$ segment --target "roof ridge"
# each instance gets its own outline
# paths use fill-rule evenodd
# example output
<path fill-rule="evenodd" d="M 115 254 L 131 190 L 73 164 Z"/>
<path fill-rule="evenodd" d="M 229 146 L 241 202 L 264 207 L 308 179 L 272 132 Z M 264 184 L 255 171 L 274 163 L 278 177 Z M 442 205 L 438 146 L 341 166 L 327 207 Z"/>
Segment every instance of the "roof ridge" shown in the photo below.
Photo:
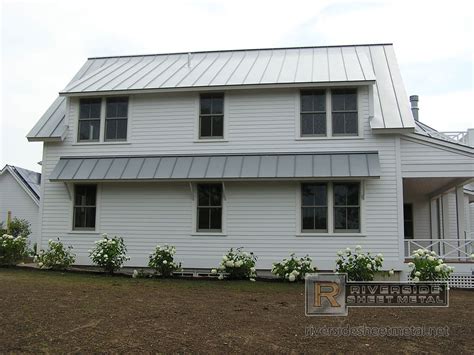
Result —
<path fill-rule="evenodd" d="M 216 53 L 231 52 L 254 51 L 281 50 L 302 49 L 325 48 L 334 48 L 353 47 L 374 46 L 378 46 L 393 45 L 393 43 L 386 42 L 388 43 L 379 43 L 357 44 L 332 45 L 312 46 L 279 47 L 257 48 L 231 49 L 221 50 L 198 51 L 178 52 L 171 52 L 148 54 L 125 55 L 109 56 L 104 56 L 88 57 L 87 60 L 103 59 L 118 58 L 141 57 L 151 56 L 174 55 L 193 54 Z"/>

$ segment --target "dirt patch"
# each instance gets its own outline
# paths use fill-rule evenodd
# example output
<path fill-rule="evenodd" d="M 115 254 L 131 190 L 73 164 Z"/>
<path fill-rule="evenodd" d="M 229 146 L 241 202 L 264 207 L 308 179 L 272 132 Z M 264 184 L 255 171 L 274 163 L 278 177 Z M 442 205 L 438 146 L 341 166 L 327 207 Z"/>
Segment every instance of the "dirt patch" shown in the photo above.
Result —
<path fill-rule="evenodd" d="M 367 352 L 406 353 L 411 352 L 450 353 L 471 353 L 474 346 L 474 329 L 471 322 L 474 317 L 474 291 L 450 290 L 450 308 L 410 309 L 349 309 L 349 317 L 305 317 L 304 312 L 304 284 L 232 282 L 181 280 L 149 280 L 28 270 L 0 269 L 0 352 L 62 353 L 121 352 L 161 352 L 226 353 L 245 352 L 276 353 Z M 449 336 L 332 336 L 316 335 L 317 330 L 333 327 L 363 327 L 448 327 Z"/>

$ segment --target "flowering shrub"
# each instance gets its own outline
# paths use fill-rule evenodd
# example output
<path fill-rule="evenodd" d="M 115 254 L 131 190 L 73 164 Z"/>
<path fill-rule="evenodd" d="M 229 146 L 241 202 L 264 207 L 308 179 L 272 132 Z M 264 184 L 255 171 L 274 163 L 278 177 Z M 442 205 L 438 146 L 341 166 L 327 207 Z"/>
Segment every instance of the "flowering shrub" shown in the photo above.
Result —
<path fill-rule="evenodd" d="M 27 242 L 27 238 L 20 236 L 15 237 L 11 235 L 3 234 L 0 238 L 0 265 L 15 265 L 28 255 Z"/>
<path fill-rule="evenodd" d="M 293 282 L 299 280 L 304 280 L 305 274 L 316 271 L 316 268 L 311 266 L 313 260 L 307 255 L 299 259 L 295 257 L 295 253 L 291 253 L 289 258 L 285 258 L 281 263 L 274 263 L 271 272 L 276 275 L 283 279 Z"/>
<path fill-rule="evenodd" d="M 48 244 L 48 251 L 41 250 L 37 256 L 35 256 L 35 260 L 40 268 L 50 268 L 58 270 L 62 270 L 67 268 L 75 262 L 75 255 L 72 251 L 73 247 L 71 246 L 65 247 L 58 237 L 57 241 L 49 239 Z"/>
<path fill-rule="evenodd" d="M 412 270 L 410 274 L 411 279 L 415 282 L 422 281 L 431 281 L 446 280 L 453 271 L 455 269 L 443 263 L 445 262 L 433 251 L 429 251 L 425 249 L 418 249 L 413 255 L 414 262 L 410 262 L 408 265 Z"/>
<path fill-rule="evenodd" d="M 112 273 L 117 270 L 121 268 L 124 262 L 131 259 L 125 255 L 127 250 L 122 237 L 117 237 L 109 238 L 107 233 L 102 234 L 102 239 L 95 242 L 96 245 L 94 249 L 89 251 L 91 259 L 93 263 L 103 268 L 107 272 Z"/>
<path fill-rule="evenodd" d="M 250 281 L 255 281 L 256 273 L 255 263 L 256 263 L 257 258 L 251 251 L 250 253 L 243 251 L 243 247 L 235 249 L 231 248 L 223 257 L 220 265 L 218 269 L 220 272 L 218 278 L 222 280 L 224 277 L 223 272 L 228 273 L 228 278 L 233 279 L 245 279 L 249 277 Z M 214 268 L 210 273 L 216 274 L 219 272 Z"/>
<path fill-rule="evenodd" d="M 154 253 L 150 254 L 148 266 L 154 269 L 159 274 L 166 277 L 171 276 L 173 272 L 181 269 L 181 263 L 174 263 L 174 256 L 176 252 L 176 248 L 174 246 L 170 246 L 166 245 L 162 247 L 157 245 Z"/>
<path fill-rule="evenodd" d="M 368 251 L 367 254 L 361 253 L 361 246 L 356 246 L 354 254 L 352 253 L 350 248 L 346 248 L 343 252 L 342 250 L 338 252 L 338 258 L 336 262 L 337 266 L 336 271 L 342 273 L 347 273 L 349 281 L 372 281 L 376 272 L 379 271 L 382 266 L 383 260 L 382 254 L 378 254 L 373 258 Z"/>

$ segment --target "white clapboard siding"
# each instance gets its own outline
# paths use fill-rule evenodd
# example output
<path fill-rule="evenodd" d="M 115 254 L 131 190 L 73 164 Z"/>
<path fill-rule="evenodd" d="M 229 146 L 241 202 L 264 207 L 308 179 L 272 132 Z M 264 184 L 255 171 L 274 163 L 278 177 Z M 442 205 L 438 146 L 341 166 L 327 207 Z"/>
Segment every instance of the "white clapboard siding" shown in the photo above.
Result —
<path fill-rule="evenodd" d="M 430 143 L 413 140 L 409 138 L 401 138 L 401 160 L 403 177 L 472 177 L 474 174 L 474 160 L 469 153 L 465 153 L 440 146 L 436 146 Z"/>
<path fill-rule="evenodd" d="M 226 96 L 227 142 L 209 143 L 194 142 L 197 107 L 196 95 L 190 93 L 136 96 L 131 99 L 130 144 L 102 145 L 74 145 L 74 138 L 77 115 L 77 101 L 71 100 L 68 121 L 70 129 L 64 144 L 45 144 L 43 165 L 44 183 L 42 245 L 50 238 L 59 236 L 74 247 L 80 264 L 90 263 L 87 252 L 101 233 L 119 234 L 126 239 L 131 260 L 129 265 L 145 267 L 150 253 L 156 243 L 169 243 L 177 246 L 177 256 L 185 267 L 211 267 L 217 265 L 222 254 L 231 247 L 243 246 L 259 255 L 258 268 L 267 268 L 292 252 L 303 254 L 309 253 L 320 268 L 333 269 L 336 250 L 361 244 L 365 249 L 386 255 L 386 266 L 399 266 L 403 256 L 399 254 L 395 137 L 372 135 L 368 121 L 368 89 L 362 89 L 359 108 L 363 122 L 363 139 L 295 140 L 295 122 L 298 90 L 275 90 L 244 92 L 234 92 Z M 381 178 L 367 181 L 365 195 L 365 235 L 361 237 L 348 236 L 326 237 L 296 237 L 296 182 L 226 182 L 226 236 L 207 237 L 192 235 L 192 217 L 195 212 L 188 183 L 104 183 L 100 189 L 97 233 L 71 233 L 71 204 L 65 184 L 47 180 L 60 156 L 218 153 L 275 152 L 288 152 L 379 151 Z"/>
<path fill-rule="evenodd" d="M 31 228 L 32 232 L 28 239 L 31 245 L 32 246 L 35 241 L 38 234 L 38 225 L 39 207 L 10 173 L 5 173 L 0 176 L 0 222 L 4 222 L 4 226 L 7 219 L 8 210 L 12 212 L 12 218 L 15 217 L 28 220 L 31 224 Z"/>

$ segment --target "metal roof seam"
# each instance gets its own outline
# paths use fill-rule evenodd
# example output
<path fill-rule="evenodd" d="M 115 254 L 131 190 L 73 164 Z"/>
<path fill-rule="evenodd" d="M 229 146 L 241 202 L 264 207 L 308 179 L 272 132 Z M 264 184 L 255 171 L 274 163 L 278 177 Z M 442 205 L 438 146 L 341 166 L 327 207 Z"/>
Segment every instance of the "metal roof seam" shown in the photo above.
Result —
<path fill-rule="evenodd" d="M 98 79 L 87 85 L 85 87 L 82 91 L 84 92 L 85 91 L 93 85 L 98 83 L 99 82 L 103 79 L 108 77 L 110 75 L 118 70 L 127 64 L 132 60 L 130 59 L 128 59 L 128 60 L 121 64 L 117 67 L 112 69 L 111 72 L 104 75 L 98 78 Z M 109 68 L 111 68 L 110 66 Z"/>
<path fill-rule="evenodd" d="M 77 87 L 81 84 L 93 77 L 101 73 L 119 61 L 118 57 L 116 60 L 111 63 L 107 65 L 105 63 L 100 67 L 96 70 L 83 76 L 82 78 L 76 81 L 71 83 L 66 87 L 64 91 L 69 91 Z"/>
<path fill-rule="evenodd" d="M 96 167 L 99 161 L 99 159 L 96 159 L 96 160 L 87 177 L 87 179 L 90 179 L 90 177 L 92 173 Z"/>
<path fill-rule="evenodd" d="M 194 86 L 197 81 L 201 79 L 201 78 L 214 64 L 217 61 L 220 56 L 220 54 L 218 54 L 214 59 L 210 65 L 202 71 L 202 73 L 198 75 L 197 79 L 195 79 L 191 86 Z"/>
<path fill-rule="evenodd" d="M 124 166 L 120 175 L 120 179 L 121 179 L 126 170 L 128 165 L 130 161 L 130 158 L 128 158 Z"/>
<path fill-rule="evenodd" d="M 139 176 L 141 172 L 145 162 L 145 158 L 143 158 L 137 173 L 136 178 L 138 178 L 138 176 Z"/>
<path fill-rule="evenodd" d="M 163 80 L 161 84 L 158 85 L 158 88 L 162 88 L 165 84 L 167 82 L 181 71 L 182 69 L 187 67 L 188 65 L 187 59 L 181 66 L 180 66 L 164 80 Z M 192 72 L 205 58 L 206 57 L 202 58 L 201 59 L 195 67 L 190 68 L 189 72 Z M 189 73 L 187 74 L 185 74 L 185 76 L 189 75 Z"/>
<path fill-rule="evenodd" d="M 301 49 L 298 49 L 298 55 L 296 63 L 296 66 L 293 78 L 293 82 L 296 82 L 297 73 L 298 73 L 299 66 L 301 55 Z"/>
<path fill-rule="evenodd" d="M 135 85 L 138 82 L 147 76 L 164 63 L 168 60 L 169 56 L 166 56 L 163 60 L 159 61 L 148 71 L 146 72 L 128 86 L 127 89 L 129 89 Z M 154 80 L 159 74 L 154 78 L 150 81 L 150 82 Z M 143 86 L 145 87 L 149 84 L 147 84 Z M 154 61 L 153 59 L 152 63 Z"/>
<path fill-rule="evenodd" d="M 179 84 L 200 66 L 203 61 L 207 58 L 207 53 L 195 66 L 187 67 L 189 68 L 188 73 L 185 74 L 175 85 L 175 86 L 179 86 Z M 171 77 L 164 82 L 159 86 L 162 87 Z M 215 59 L 214 60 L 212 63 L 214 63 Z M 174 73 L 176 74 L 178 71 Z M 180 71 L 182 69 L 181 67 Z M 190 86 L 192 86 L 191 84 Z"/>
<path fill-rule="evenodd" d="M 344 58 L 344 54 L 341 46 L 340 51 L 343 64 L 344 71 L 346 78 L 346 80 L 349 80 L 347 72 L 346 63 Z"/>
<path fill-rule="evenodd" d="M 369 163 L 368 155 L 366 154 L 365 156 L 367 171 L 368 176 L 371 176 L 370 168 Z"/>
<path fill-rule="evenodd" d="M 120 73 L 119 76 L 120 76 L 129 71 L 130 70 L 135 67 L 143 61 L 145 57 L 142 57 L 142 58 L 131 66 L 127 68 L 124 72 Z M 104 84 L 98 87 L 99 90 L 114 80 L 118 78 L 116 77 L 114 77 L 112 78 L 104 83 Z"/>
<path fill-rule="evenodd" d="M 330 158 L 329 161 L 330 165 L 329 163 L 330 167 L 330 175 L 332 178 L 333 174 L 333 156 L 331 155 L 328 157 Z"/>
<path fill-rule="evenodd" d="M 209 167 L 211 159 L 211 157 L 209 157 L 207 161 L 206 166 L 204 173 L 204 175 L 202 176 L 206 177 L 207 175 L 207 174 Z"/>
<path fill-rule="evenodd" d="M 274 50 L 272 50 L 270 54 L 270 57 L 269 57 L 264 69 L 261 75 L 259 80 L 258 81 L 259 84 L 262 83 L 262 80 L 267 70 L 272 59 L 274 54 Z"/>
<path fill-rule="evenodd" d="M 225 159 L 222 171 L 221 178 L 224 176 L 225 171 L 227 164 L 228 160 L 228 156 L 226 156 Z"/>
<path fill-rule="evenodd" d="M 162 158 L 157 158 L 159 159 L 154 171 L 153 175 L 153 179 L 155 177 L 158 171 L 160 164 L 161 166 Z"/>
<path fill-rule="evenodd" d="M 405 127 L 400 109 L 400 107 L 396 89 L 395 88 L 393 80 L 392 71 L 391 71 L 387 56 L 385 48 L 385 46 L 382 46 L 386 63 L 387 63 L 387 67 L 390 75 L 390 80 L 391 84 L 395 99 L 397 103 L 397 108 L 399 115 L 400 121 L 402 125 L 403 129 Z"/>
<path fill-rule="evenodd" d="M 109 165 L 105 171 L 103 178 L 105 178 L 107 175 L 115 160 L 115 158 L 112 158 L 110 162 L 109 161 Z"/>
<path fill-rule="evenodd" d="M 52 117 L 57 111 L 62 104 L 64 102 L 65 98 L 62 98 L 62 100 L 58 101 L 58 104 L 51 114 L 50 113 L 49 117 Z M 37 136 L 43 129 L 45 126 L 49 121 L 49 119 L 46 119 L 41 126 L 33 136 Z M 47 113 L 46 111 L 45 115 Z"/>
<path fill-rule="evenodd" d="M 387 127 L 385 120 L 383 109 L 381 102 L 380 96 L 380 92 L 377 81 L 376 80 L 375 85 L 377 93 L 378 100 L 382 117 L 382 118 L 383 125 L 386 129 Z M 371 49 L 369 46 L 369 52 L 371 64 L 374 72 L 375 74 L 375 67 L 373 63 L 373 58 Z"/>
<path fill-rule="evenodd" d="M 141 71 L 145 68 L 152 64 L 154 61 L 154 59 L 149 60 L 151 61 L 145 62 L 146 64 L 141 67 L 138 71 L 132 73 L 121 80 L 116 84 L 112 87 L 112 90 L 116 89 L 119 86 L 136 74 Z"/>
<path fill-rule="evenodd" d="M 225 82 L 225 85 L 227 85 L 229 81 L 235 73 L 242 63 L 246 57 L 247 56 L 247 52 L 243 52 L 244 54 L 237 65 L 236 66 L 229 76 Z"/>
<path fill-rule="evenodd" d="M 72 178 L 74 178 L 77 174 L 80 168 L 84 162 L 84 160 L 82 160 L 78 165 L 75 171 L 72 175 Z"/>
<path fill-rule="evenodd" d="M 246 74 L 241 84 L 244 84 L 248 76 L 252 70 L 255 64 L 259 57 L 260 53 L 259 51 L 258 51 L 256 56 L 252 64 Z"/>
<path fill-rule="evenodd" d="M 163 70 L 162 70 L 150 80 L 144 85 L 142 86 L 145 88 L 152 82 L 155 80 L 162 74 L 176 63 L 182 58 L 182 55 L 180 55 L 170 64 Z"/>
<path fill-rule="evenodd" d="M 352 173 L 351 164 L 350 157 L 349 155 L 345 156 L 347 157 L 347 162 L 348 166 L 349 176 L 353 176 Z"/>
<path fill-rule="evenodd" d="M 286 52 L 285 50 L 284 55 L 278 74 L 277 77 L 276 82 L 279 82 L 279 79 L 280 77 L 285 63 L 287 51 Z"/>
<path fill-rule="evenodd" d="M 367 80 L 366 77 L 364 69 L 360 60 L 359 54 L 357 50 L 357 47 L 354 47 L 354 52 L 355 50 L 356 57 L 360 66 L 361 70 L 364 80 Z"/>
<path fill-rule="evenodd" d="M 328 80 L 329 82 L 331 77 L 330 68 L 329 54 L 329 50 L 327 47 L 326 49 L 326 53 L 327 67 L 328 76 Z"/>
<path fill-rule="evenodd" d="M 229 62 L 233 57 L 234 56 L 234 52 L 231 53 L 231 54 L 221 67 L 211 79 L 209 80 L 208 85 L 209 87 L 211 84 L 222 71 L 224 67 L 226 67 Z M 195 84 L 194 82 L 193 85 Z"/>

